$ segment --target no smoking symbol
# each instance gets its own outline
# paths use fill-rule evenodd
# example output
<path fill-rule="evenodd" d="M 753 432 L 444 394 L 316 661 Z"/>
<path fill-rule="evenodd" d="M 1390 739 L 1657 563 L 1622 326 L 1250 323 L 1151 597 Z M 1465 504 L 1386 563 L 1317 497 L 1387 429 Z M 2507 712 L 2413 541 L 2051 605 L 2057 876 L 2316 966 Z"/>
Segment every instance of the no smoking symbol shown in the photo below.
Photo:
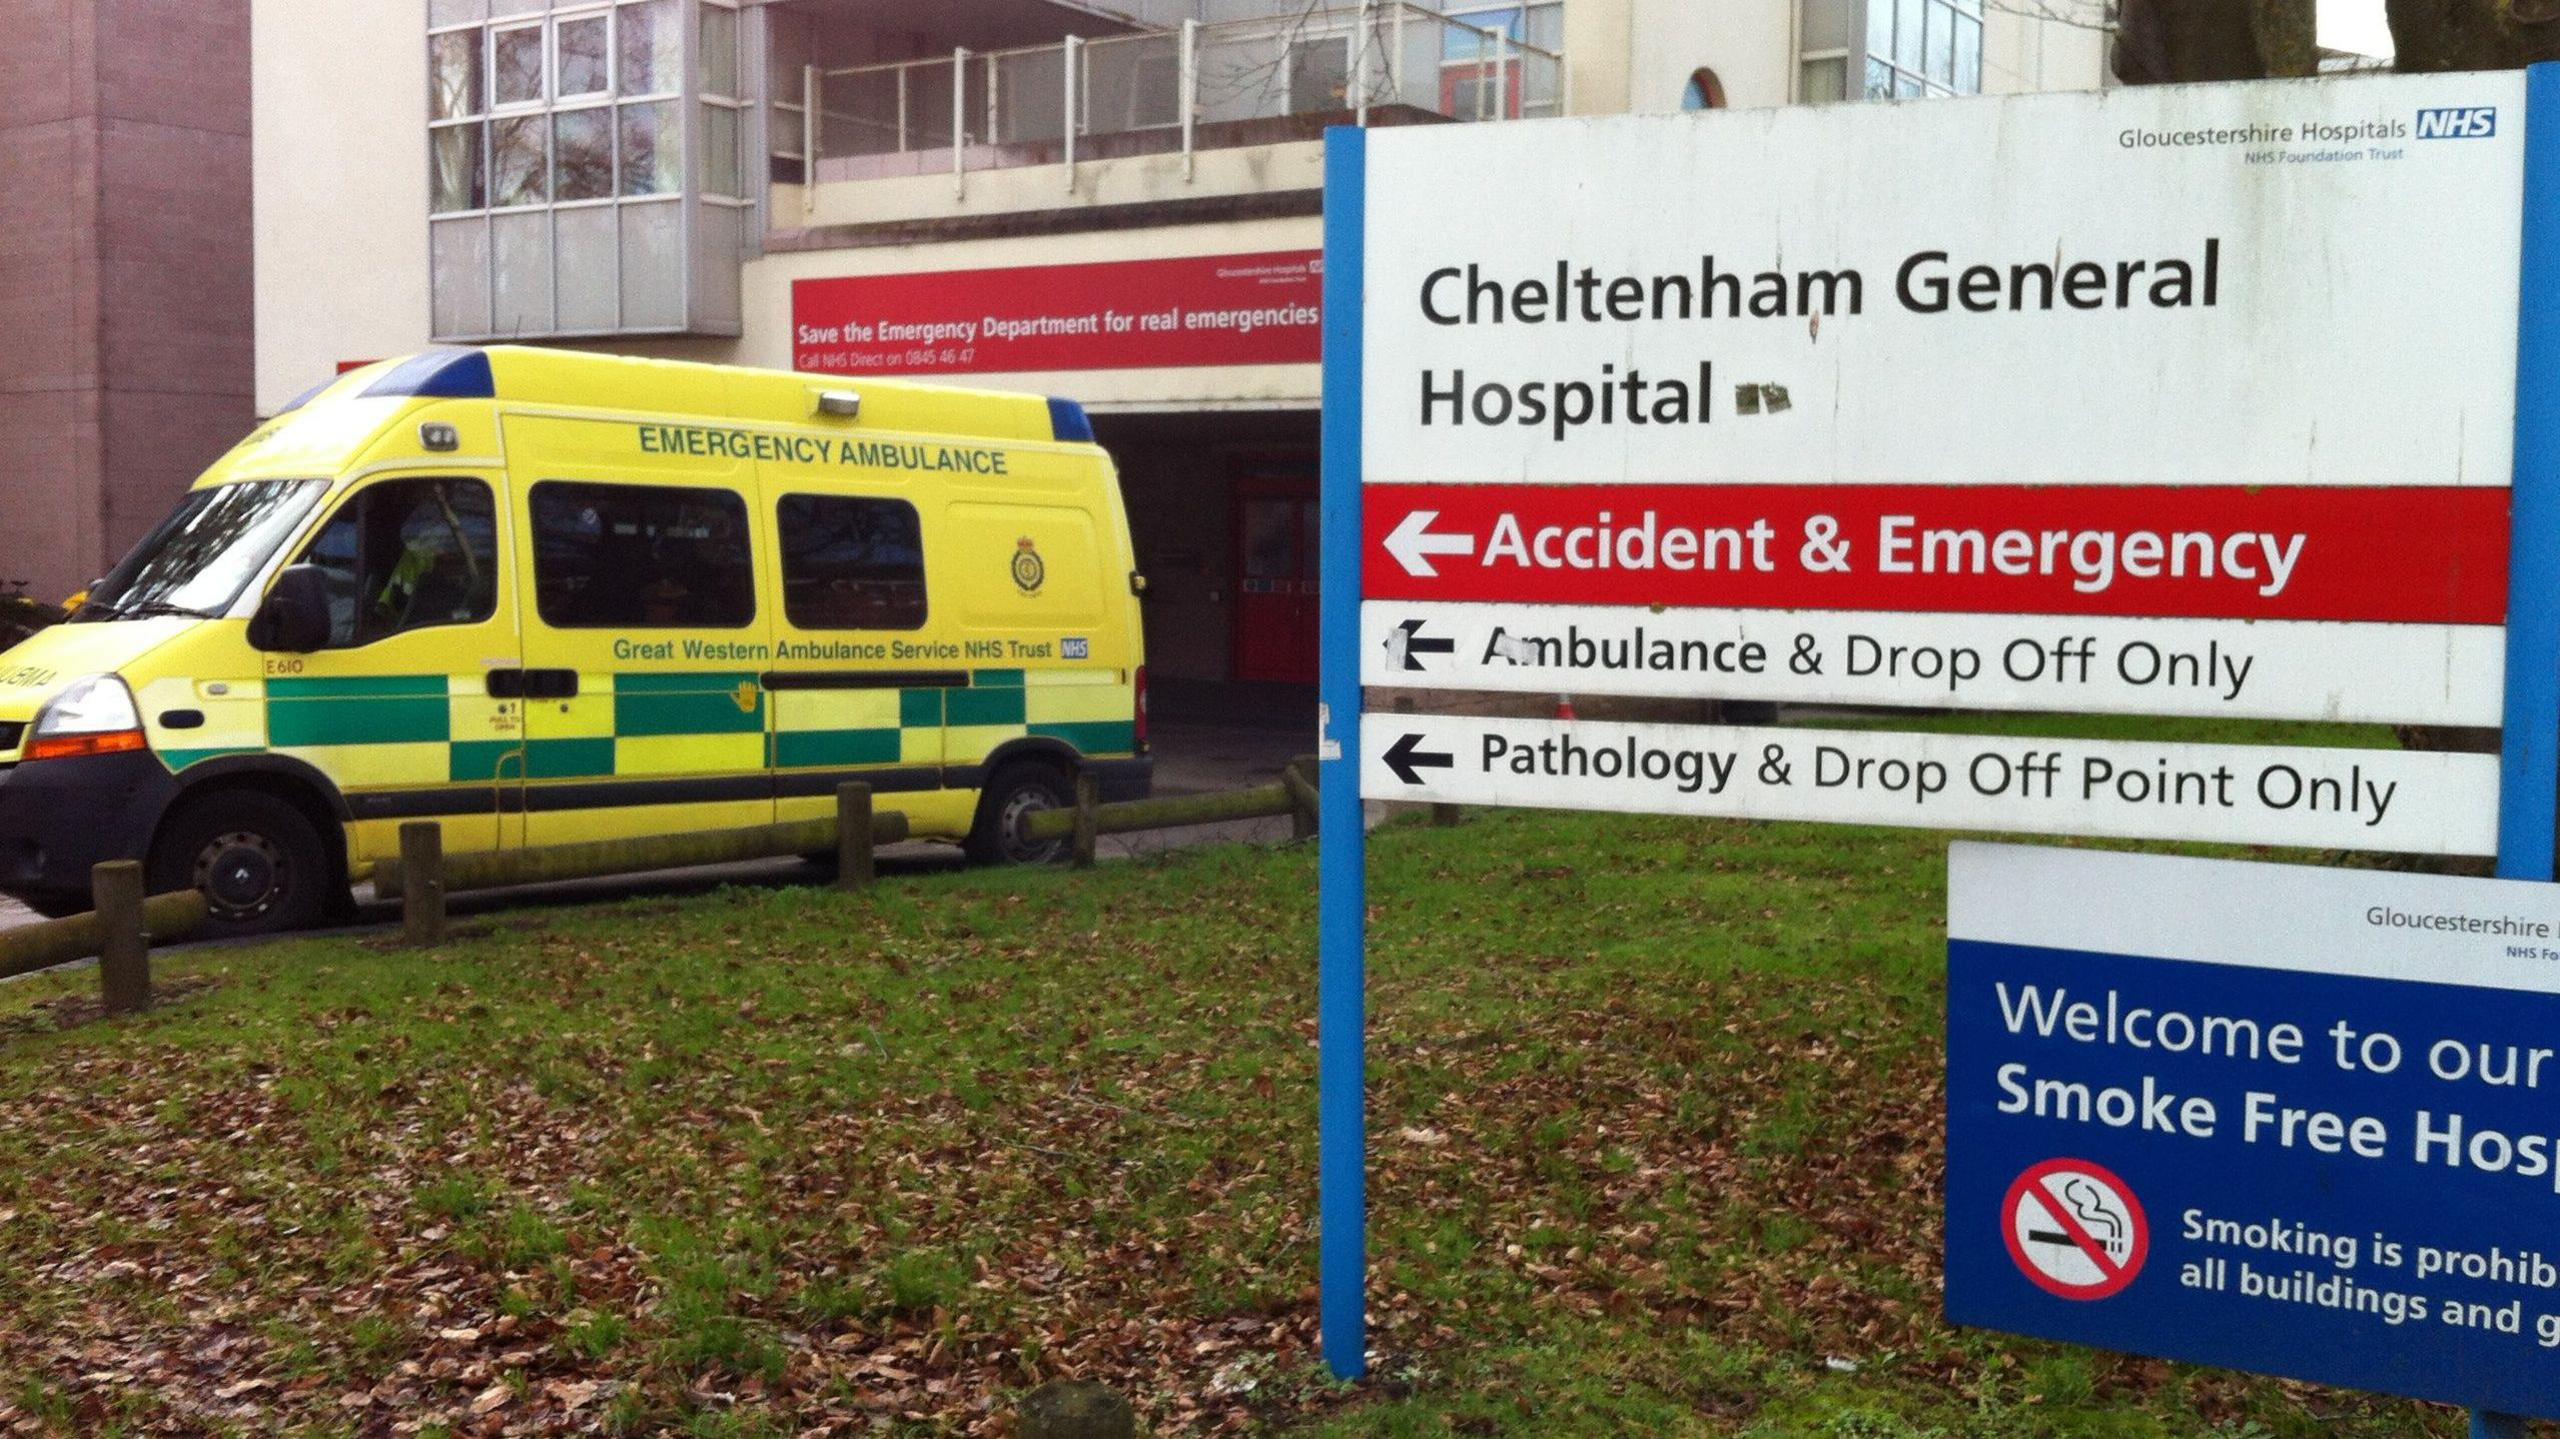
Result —
<path fill-rule="evenodd" d="M 2129 1185 L 2107 1169 L 2083 1160 L 2057 1159 L 2032 1167 L 2011 1186 L 2003 1205 L 2002 1223 L 2010 1255 L 2024 1274 L 2046 1292 L 2070 1301 L 2101 1300 L 2124 1291 L 2140 1273 L 2149 1251 L 2149 1221 Z"/>

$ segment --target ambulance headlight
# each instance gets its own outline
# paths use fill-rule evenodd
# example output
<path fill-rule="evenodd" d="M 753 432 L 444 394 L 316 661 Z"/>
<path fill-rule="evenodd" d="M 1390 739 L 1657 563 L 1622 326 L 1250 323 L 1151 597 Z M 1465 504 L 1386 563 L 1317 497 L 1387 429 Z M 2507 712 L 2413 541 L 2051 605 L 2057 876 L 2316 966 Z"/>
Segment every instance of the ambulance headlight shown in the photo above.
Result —
<path fill-rule="evenodd" d="M 35 719 L 21 754 L 22 762 L 59 758 L 137 751 L 147 748 L 138 709 L 128 685 L 113 675 L 93 675 L 75 681 L 46 703 Z"/>

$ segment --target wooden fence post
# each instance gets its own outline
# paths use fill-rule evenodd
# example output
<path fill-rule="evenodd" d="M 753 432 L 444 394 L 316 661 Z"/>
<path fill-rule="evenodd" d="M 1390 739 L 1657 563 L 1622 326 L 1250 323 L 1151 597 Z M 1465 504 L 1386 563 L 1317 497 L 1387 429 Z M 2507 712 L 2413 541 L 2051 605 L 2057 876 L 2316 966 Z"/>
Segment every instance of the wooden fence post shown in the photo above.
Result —
<path fill-rule="evenodd" d="M 432 821 L 410 821 L 400 826 L 402 924 L 404 943 L 414 947 L 433 947 L 443 942 L 447 932 L 446 898 L 440 824 Z"/>
<path fill-rule="evenodd" d="M 1097 854 L 1099 793 L 1099 778 L 1089 770 L 1077 774 L 1075 786 L 1074 828 L 1072 834 L 1072 863 L 1075 868 L 1089 868 L 1095 865 Z"/>
<path fill-rule="evenodd" d="M 1291 799 L 1292 841 L 1303 841 L 1317 834 L 1319 807 L 1316 786 L 1316 761 L 1303 757 L 1291 761 L 1283 770 L 1283 784 Z"/>
<path fill-rule="evenodd" d="M 148 942 L 144 916 L 145 880 L 142 866 L 134 860 L 100 862 L 93 869 L 93 902 L 100 933 L 99 968 L 103 1007 L 109 1015 L 136 1013 L 148 1006 L 150 993 Z"/>
<path fill-rule="evenodd" d="M 865 782 L 850 781 L 839 784 L 837 791 L 838 851 L 838 888 L 858 891 L 871 885 L 876 877 L 873 828 L 873 804 L 871 787 Z"/>

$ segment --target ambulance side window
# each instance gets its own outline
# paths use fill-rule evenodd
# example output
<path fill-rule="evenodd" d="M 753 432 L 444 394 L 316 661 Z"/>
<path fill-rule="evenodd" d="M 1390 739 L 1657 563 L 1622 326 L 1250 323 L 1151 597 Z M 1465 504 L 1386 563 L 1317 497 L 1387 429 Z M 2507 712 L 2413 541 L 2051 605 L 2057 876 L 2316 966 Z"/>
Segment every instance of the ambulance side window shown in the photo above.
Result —
<path fill-rule="evenodd" d="M 415 629 L 484 622 L 496 613 L 497 577 L 494 501 L 488 485 L 468 479 L 387 480 L 360 490 L 340 507 L 305 549 L 298 562 L 322 569 L 329 597 L 330 648 L 357 647 Z"/>
<path fill-rule="evenodd" d="M 785 615 L 793 627 L 805 630 L 914 630 L 922 627 L 928 614 L 922 543 L 916 507 L 901 500 L 787 494 L 777 505 Z"/>
<path fill-rule="evenodd" d="M 748 510 L 741 495 L 725 489 L 544 481 L 531 489 L 536 601 L 543 622 L 557 628 L 739 628 L 753 622 L 755 611 Z"/>

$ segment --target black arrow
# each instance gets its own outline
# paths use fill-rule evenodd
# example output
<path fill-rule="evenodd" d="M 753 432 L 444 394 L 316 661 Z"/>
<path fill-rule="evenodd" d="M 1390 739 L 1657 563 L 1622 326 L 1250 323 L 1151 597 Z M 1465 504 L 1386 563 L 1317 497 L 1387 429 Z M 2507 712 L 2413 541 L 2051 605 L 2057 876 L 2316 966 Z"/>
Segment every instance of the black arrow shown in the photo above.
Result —
<path fill-rule="evenodd" d="M 1425 668 L 1415 657 L 1421 654 L 1450 654 L 1454 652 L 1454 640 L 1445 638 L 1431 639 L 1422 638 L 1420 631 L 1424 621 L 1420 619 L 1410 619 L 1400 624 L 1399 629 L 1405 638 L 1404 668 L 1409 671 L 1420 671 Z"/>
<path fill-rule="evenodd" d="M 1408 733 L 1403 735 L 1384 752 L 1384 761 L 1407 785 L 1419 785 L 1423 782 L 1418 770 L 1426 768 L 1449 769 L 1454 768 L 1454 756 L 1447 753 L 1420 752 L 1416 748 L 1422 741 L 1422 735 Z"/>

